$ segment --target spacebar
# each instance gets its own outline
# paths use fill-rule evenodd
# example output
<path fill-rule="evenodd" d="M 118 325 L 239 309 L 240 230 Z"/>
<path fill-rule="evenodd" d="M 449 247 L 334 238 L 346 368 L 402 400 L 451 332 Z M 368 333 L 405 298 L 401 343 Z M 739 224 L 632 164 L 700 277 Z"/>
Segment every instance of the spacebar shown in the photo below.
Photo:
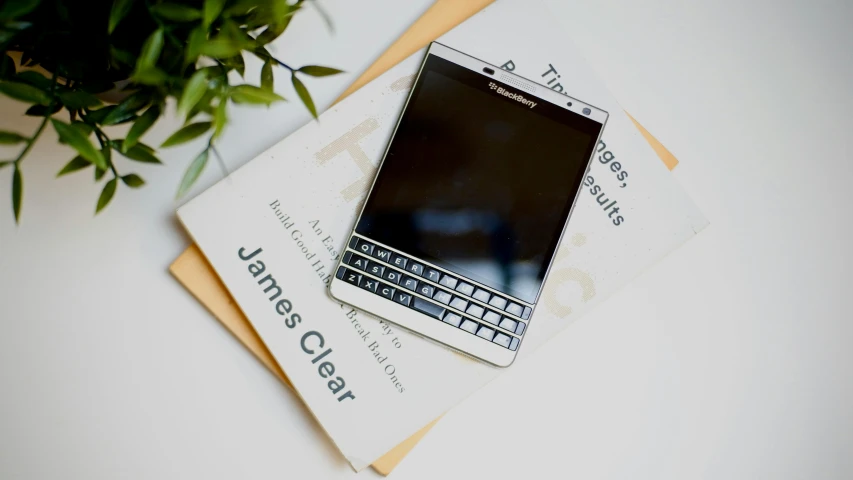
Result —
<path fill-rule="evenodd" d="M 415 296 L 412 306 L 412 308 L 431 317 L 441 320 L 444 315 L 446 310 L 442 307 L 436 304 L 420 298 Z"/>

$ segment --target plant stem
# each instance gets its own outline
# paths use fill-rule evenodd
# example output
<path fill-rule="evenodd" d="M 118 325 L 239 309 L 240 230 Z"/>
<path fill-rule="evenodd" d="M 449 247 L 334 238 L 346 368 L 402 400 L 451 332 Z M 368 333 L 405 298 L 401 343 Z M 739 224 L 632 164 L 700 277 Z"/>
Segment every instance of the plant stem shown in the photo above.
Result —
<path fill-rule="evenodd" d="M 269 58 L 275 62 L 279 65 L 293 72 L 296 70 L 285 63 L 281 61 L 274 57 L 270 56 Z"/>
<path fill-rule="evenodd" d="M 45 115 L 40 125 L 33 135 L 27 140 L 27 144 L 25 147 L 14 161 L 16 168 L 23 158 L 30 150 L 40 135 L 43 131 L 50 117 Z"/>
<path fill-rule="evenodd" d="M 218 161 L 219 166 L 222 171 L 223 175 L 227 176 L 229 173 L 227 167 L 224 162 L 224 160 L 218 151 L 218 149 L 213 145 L 212 141 L 212 137 L 208 144 L 208 148 L 212 150 Z"/>
<path fill-rule="evenodd" d="M 108 136 L 101 130 L 96 125 L 92 125 L 99 143 L 102 149 L 107 148 L 111 149 L 112 145 Z M 119 175 L 111 159 L 106 159 L 104 160 L 108 160 L 108 165 L 114 176 L 118 179 Z"/>

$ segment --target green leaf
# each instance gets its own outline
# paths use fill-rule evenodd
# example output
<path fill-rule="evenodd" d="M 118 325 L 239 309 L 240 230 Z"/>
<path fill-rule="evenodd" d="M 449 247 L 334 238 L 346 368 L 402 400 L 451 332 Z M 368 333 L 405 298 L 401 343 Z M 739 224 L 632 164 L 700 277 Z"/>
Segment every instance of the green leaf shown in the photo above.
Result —
<path fill-rule="evenodd" d="M 96 214 L 98 213 L 109 204 L 113 197 L 115 193 L 117 185 L 117 180 L 118 179 L 114 178 L 106 183 L 99 197 L 97 204 L 96 210 Z"/>
<path fill-rule="evenodd" d="M 109 145 L 110 144 L 105 144 L 100 150 L 105 159 L 107 167 L 112 165 L 112 160 L 111 149 Z"/>
<path fill-rule="evenodd" d="M 34 105 L 27 109 L 25 115 L 29 116 L 42 117 L 54 114 L 63 108 L 61 104 L 56 104 L 52 109 L 52 111 L 48 113 L 48 107 L 41 105 Z"/>
<path fill-rule="evenodd" d="M 275 40 L 285 31 L 293 17 L 292 15 L 289 15 L 270 23 L 264 31 L 256 37 L 256 42 L 261 45 L 265 45 L 270 43 Z"/>
<path fill-rule="evenodd" d="M 135 145 L 122 154 L 129 159 L 132 160 L 144 163 L 159 164 L 163 163 L 151 152 L 147 150 L 140 145 Z"/>
<path fill-rule="evenodd" d="M 186 66 L 194 63 L 201 53 L 202 45 L 206 42 L 208 33 L 204 27 L 199 26 L 192 30 L 189 35 L 187 47 L 184 52 L 184 65 Z"/>
<path fill-rule="evenodd" d="M 0 169 L 1 169 L 9 165 L 11 165 L 15 163 L 11 161 L 0 161 Z"/>
<path fill-rule="evenodd" d="M 225 0 L 205 0 L 203 11 L 203 24 L 205 27 L 209 27 L 219 15 L 221 13 L 225 3 Z"/>
<path fill-rule="evenodd" d="M 150 67 L 145 69 L 136 71 L 132 74 L 131 78 L 134 82 L 145 85 L 154 86 L 162 86 L 168 79 L 168 75 L 162 70 L 156 67 Z"/>
<path fill-rule="evenodd" d="M 16 76 L 18 80 L 39 88 L 45 91 L 49 91 L 52 85 L 52 81 L 40 73 L 34 70 L 26 70 L 18 73 Z"/>
<path fill-rule="evenodd" d="M 227 98 L 220 98 L 219 103 L 216 108 L 214 115 L 214 132 L 212 138 L 218 138 L 227 123 Z"/>
<path fill-rule="evenodd" d="M 312 99 L 307 89 L 303 83 L 299 80 L 295 74 L 292 74 L 292 80 L 293 86 L 297 93 L 300 99 L 315 119 L 318 117 L 316 109 Z"/>
<path fill-rule="evenodd" d="M 96 167 L 95 166 L 95 170 L 94 177 L 96 181 L 99 181 L 103 177 L 107 170 Z"/>
<path fill-rule="evenodd" d="M 124 140 L 118 139 L 120 140 L 111 140 L 110 143 L 113 149 L 117 150 L 121 152 L 124 149 L 123 144 Z M 152 155 L 156 152 L 153 148 L 141 142 L 140 142 L 133 146 L 144 150 Z M 130 148 L 126 149 L 130 151 Z M 160 163 L 159 161 L 156 163 Z"/>
<path fill-rule="evenodd" d="M 160 107 L 155 105 L 151 107 L 141 116 L 136 120 L 127 135 L 120 150 L 124 153 L 129 149 L 135 146 L 141 136 L 145 134 L 156 121 L 159 117 L 161 113 Z"/>
<path fill-rule="evenodd" d="M 63 105 L 70 110 L 78 110 L 84 108 L 88 108 L 102 105 L 102 103 L 99 99 L 92 95 L 83 91 L 65 91 L 58 94 Z"/>
<path fill-rule="evenodd" d="M 70 124 L 79 130 L 82 134 L 88 138 L 94 130 L 94 127 L 84 122 L 80 121 L 75 121 Z"/>
<path fill-rule="evenodd" d="M 61 121 L 55 119 L 51 119 L 51 123 L 58 134 L 60 139 L 72 147 L 82 156 L 93 164 L 103 169 L 107 168 L 106 161 L 101 151 L 95 148 L 86 136 L 79 129 Z"/>
<path fill-rule="evenodd" d="M 116 27 L 129 12 L 133 4 L 133 0 L 114 0 L 110 13 L 108 28 L 108 34 L 112 34 Z"/>
<path fill-rule="evenodd" d="M 308 65 L 310 66 L 304 66 L 298 69 L 299 72 L 312 76 L 317 77 L 321 77 L 339 74 L 344 72 L 343 71 L 335 68 L 322 66 Z"/>
<path fill-rule="evenodd" d="M 137 174 L 129 174 L 121 177 L 122 182 L 126 185 L 132 188 L 138 188 L 144 185 L 145 181 Z"/>
<path fill-rule="evenodd" d="M 264 64 L 261 71 L 261 88 L 272 93 L 274 85 L 274 81 L 273 66 L 271 60 L 267 60 Z"/>
<path fill-rule="evenodd" d="M 205 149 L 195 158 L 186 171 L 181 181 L 176 197 L 179 198 L 183 196 L 192 186 L 196 181 L 205 167 L 208 159 L 208 149 Z"/>
<path fill-rule="evenodd" d="M 0 130 L 0 145 L 14 145 L 19 143 L 26 142 L 28 139 L 18 133 Z"/>
<path fill-rule="evenodd" d="M 160 3 L 160 4 L 153 6 L 150 10 L 159 17 L 176 22 L 187 22 L 197 20 L 202 18 L 202 11 L 176 3 Z"/>
<path fill-rule="evenodd" d="M 5 0 L 0 8 L 0 19 L 5 20 L 20 17 L 29 13 L 35 9 L 40 4 L 40 0 Z"/>
<path fill-rule="evenodd" d="M 99 124 L 103 122 L 104 118 L 118 107 L 114 105 L 113 105 L 93 110 L 87 112 L 83 115 L 87 121 Z"/>
<path fill-rule="evenodd" d="M 204 70 L 197 70 L 190 78 L 185 85 L 183 93 L 178 103 L 178 111 L 179 115 L 185 115 L 199 102 L 206 92 L 207 88 L 207 72 Z"/>
<path fill-rule="evenodd" d="M 217 93 L 213 90 L 208 90 L 203 96 L 201 100 L 187 113 L 185 120 L 184 125 L 190 124 L 197 115 L 203 112 L 213 116 L 213 109 L 211 106 L 211 102 Z"/>
<path fill-rule="evenodd" d="M 14 168 L 12 184 L 12 204 L 16 223 L 19 223 L 23 191 L 23 183 L 21 170 L 16 162 Z"/>
<path fill-rule="evenodd" d="M 109 45 L 109 51 L 111 56 L 116 62 L 126 66 L 133 67 L 136 62 L 136 58 L 128 51 L 117 48 L 113 45 Z"/>
<path fill-rule="evenodd" d="M 269 4 L 267 0 L 238 0 L 224 11 L 226 16 L 244 16 L 257 7 Z"/>
<path fill-rule="evenodd" d="M 10 78 L 15 75 L 16 69 L 14 60 L 8 55 L 4 53 L 5 54 L 0 55 L 0 79 Z"/>
<path fill-rule="evenodd" d="M 284 98 L 273 92 L 265 90 L 261 88 L 250 85 L 240 85 L 233 87 L 230 91 L 230 98 L 236 103 L 261 104 L 269 105 L 270 104 L 277 101 L 283 101 Z"/>
<path fill-rule="evenodd" d="M 220 60 L 224 65 L 230 69 L 236 70 L 238 74 L 243 78 L 245 74 L 245 65 L 244 60 L 242 54 L 239 54 L 232 57 Z"/>
<path fill-rule="evenodd" d="M 154 31 L 146 40 L 143 46 L 136 65 L 136 72 L 142 72 L 154 68 L 161 54 L 164 43 L 164 32 L 163 27 Z"/>
<path fill-rule="evenodd" d="M 190 141 L 202 135 L 210 129 L 213 123 L 209 122 L 196 122 L 198 123 L 193 123 L 186 126 L 177 131 L 164 141 L 161 147 L 169 147 L 181 144 Z"/>
<path fill-rule="evenodd" d="M 78 155 L 70 161 L 58 172 L 57 177 L 58 177 L 81 170 L 88 167 L 93 164 L 81 156 Z"/>
<path fill-rule="evenodd" d="M 200 46 L 200 54 L 215 58 L 230 58 L 240 53 L 241 49 L 240 45 L 236 43 L 233 39 L 222 36 L 217 37 L 206 41 Z"/>
<path fill-rule="evenodd" d="M 14 99 L 24 102 L 33 104 L 48 105 L 51 99 L 50 95 L 42 89 L 24 83 L 7 81 L 4 81 L 0 83 L 0 92 Z"/>
<path fill-rule="evenodd" d="M 136 112 L 150 103 L 152 97 L 146 92 L 140 91 L 129 96 L 111 110 L 101 122 L 102 124 L 107 126 L 117 124 L 127 120 L 136 114 Z"/>

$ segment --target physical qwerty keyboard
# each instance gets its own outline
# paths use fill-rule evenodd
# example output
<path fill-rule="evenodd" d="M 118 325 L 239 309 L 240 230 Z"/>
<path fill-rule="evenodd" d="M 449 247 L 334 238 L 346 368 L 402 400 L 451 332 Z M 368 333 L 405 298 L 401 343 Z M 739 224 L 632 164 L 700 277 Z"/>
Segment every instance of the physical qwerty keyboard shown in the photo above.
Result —
<path fill-rule="evenodd" d="M 526 328 L 532 309 L 513 298 L 496 293 L 465 278 L 449 274 L 423 262 L 390 250 L 374 242 L 353 235 L 336 274 L 337 278 L 423 314 L 433 319 L 442 321 L 449 326 L 461 329 L 484 340 L 515 351 Z"/>

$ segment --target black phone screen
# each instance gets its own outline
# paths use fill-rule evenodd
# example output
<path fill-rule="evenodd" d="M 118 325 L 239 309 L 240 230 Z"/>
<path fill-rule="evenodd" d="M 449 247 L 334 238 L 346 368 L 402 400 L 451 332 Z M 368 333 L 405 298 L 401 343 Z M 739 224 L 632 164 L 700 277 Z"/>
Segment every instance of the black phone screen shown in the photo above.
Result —
<path fill-rule="evenodd" d="M 431 54 L 424 64 L 356 228 L 357 233 L 528 302 L 535 303 L 603 124 L 539 99 L 499 81 Z"/>

